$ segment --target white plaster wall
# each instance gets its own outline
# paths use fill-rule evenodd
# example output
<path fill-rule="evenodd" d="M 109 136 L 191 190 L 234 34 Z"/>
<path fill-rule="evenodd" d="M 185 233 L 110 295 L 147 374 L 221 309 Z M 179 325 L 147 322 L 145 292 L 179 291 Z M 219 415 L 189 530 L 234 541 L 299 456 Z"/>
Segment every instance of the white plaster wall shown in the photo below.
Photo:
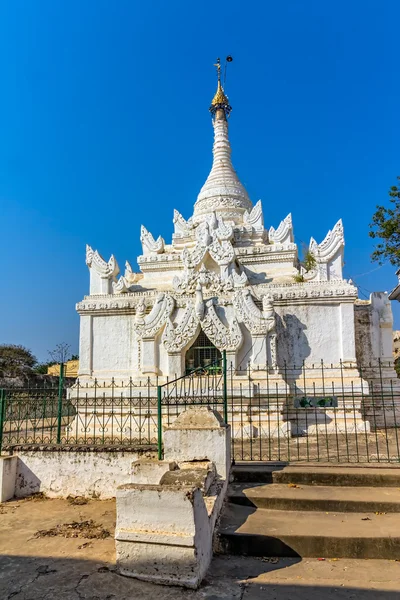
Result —
<path fill-rule="evenodd" d="M 38 492 L 42 492 L 51 497 L 67 497 L 68 495 L 104 498 L 115 497 L 117 487 L 131 481 L 132 463 L 143 456 L 143 452 L 84 452 L 74 451 L 70 452 L 62 451 L 21 451 L 16 452 L 18 458 L 17 465 L 15 497 L 24 497 Z M 155 453 L 146 453 L 146 457 L 155 456 Z"/>
<path fill-rule="evenodd" d="M 342 356 L 340 324 L 341 326 L 340 311 L 340 305 L 331 303 L 317 304 L 294 304 L 290 306 L 274 306 L 278 316 L 277 323 L 278 345 L 278 361 L 281 365 L 285 361 L 291 365 L 301 366 L 304 360 L 308 363 L 317 363 L 321 361 L 338 364 Z"/>
<path fill-rule="evenodd" d="M 108 316 L 97 316 L 93 317 L 93 351 L 92 356 L 94 376 L 103 372 L 112 372 L 117 376 L 122 372 L 132 375 L 134 352 L 134 340 L 133 319 L 133 315 L 112 315 Z"/>

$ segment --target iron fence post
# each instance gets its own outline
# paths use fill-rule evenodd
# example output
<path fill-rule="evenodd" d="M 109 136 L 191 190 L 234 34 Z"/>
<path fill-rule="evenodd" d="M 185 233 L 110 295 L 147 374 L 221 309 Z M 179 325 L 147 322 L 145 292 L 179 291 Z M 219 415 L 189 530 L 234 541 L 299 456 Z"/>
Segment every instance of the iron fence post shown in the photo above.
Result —
<path fill-rule="evenodd" d="M 157 387 L 157 415 L 158 437 L 157 441 L 158 447 L 158 460 L 162 460 L 162 407 L 161 402 L 162 394 L 160 384 Z"/>
<path fill-rule="evenodd" d="M 61 444 L 61 429 L 62 409 L 63 391 L 64 369 L 64 364 L 60 363 L 59 385 L 58 390 L 58 400 L 57 423 L 57 444 Z"/>
<path fill-rule="evenodd" d="M 0 390 L 0 456 L 1 454 L 2 449 L 3 431 L 4 426 L 5 406 L 5 390 L 1 389 Z"/>
<path fill-rule="evenodd" d="M 224 416 L 224 420 L 227 425 L 228 423 L 228 416 L 227 395 L 227 363 L 226 350 L 223 350 L 223 388 Z"/>

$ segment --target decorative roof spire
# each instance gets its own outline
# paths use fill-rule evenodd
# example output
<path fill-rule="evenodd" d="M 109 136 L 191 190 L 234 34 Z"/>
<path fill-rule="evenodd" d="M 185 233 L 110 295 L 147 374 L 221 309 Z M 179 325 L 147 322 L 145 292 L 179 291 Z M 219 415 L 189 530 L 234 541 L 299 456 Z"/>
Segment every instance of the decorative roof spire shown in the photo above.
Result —
<path fill-rule="evenodd" d="M 214 117 L 218 109 L 223 109 L 225 116 L 229 116 L 232 108 L 229 104 L 229 100 L 224 91 L 223 87 L 221 83 L 221 65 L 220 58 L 217 58 L 217 63 L 214 65 L 217 69 L 217 75 L 218 81 L 217 86 L 217 90 L 212 100 L 211 105 L 209 110 Z M 229 56 L 226 58 L 226 62 L 232 62 L 232 58 L 233 57 Z M 225 77 L 226 75 L 226 64 L 225 66 Z"/>
<path fill-rule="evenodd" d="M 227 117 L 231 110 L 227 97 L 224 92 L 221 82 L 221 70 L 220 59 L 217 60 L 218 87 L 210 108 L 213 118 L 214 135 L 213 156 L 213 164 L 208 177 L 199 194 L 194 207 L 193 223 L 196 224 L 209 218 L 213 213 L 237 224 L 243 223 L 243 217 L 246 211 L 251 212 L 252 204 L 244 187 L 240 181 L 231 161 L 231 149 L 228 134 L 228 126 Z M 232 58 L 228 56 L 226 61 L 231 62 Z"/>

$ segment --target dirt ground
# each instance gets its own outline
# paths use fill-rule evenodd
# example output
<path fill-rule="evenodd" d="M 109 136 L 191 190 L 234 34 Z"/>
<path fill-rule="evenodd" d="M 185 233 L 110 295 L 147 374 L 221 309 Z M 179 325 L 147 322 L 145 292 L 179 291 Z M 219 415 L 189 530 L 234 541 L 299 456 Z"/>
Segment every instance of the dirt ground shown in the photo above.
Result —
<path fill-rule="evenodd" d="M 94 500 L 71 503 L 67 500 L 38 498 L 14 501 L 0 505 L 0 600 L 7 600 L 173 600 L 261 600 L 317 600 L 334 598 L 340 600 L 398 600 L 400 596 L 400 562 L 371 560 L 263 559 L 228 557 L 216 557 L 206 578 L 199 590 L 192 591 L 171 587 L 157 586 L 121 576 L 115 572 L 114 532 L 115 524 L 115 502 Z"/>

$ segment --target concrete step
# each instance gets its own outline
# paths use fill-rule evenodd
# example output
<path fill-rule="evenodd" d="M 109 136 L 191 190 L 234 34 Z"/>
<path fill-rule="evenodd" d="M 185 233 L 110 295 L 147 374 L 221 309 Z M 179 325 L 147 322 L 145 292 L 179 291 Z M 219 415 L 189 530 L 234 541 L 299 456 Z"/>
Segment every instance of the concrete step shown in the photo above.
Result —
<path fill-rule="evenodd" d="M 216 553 L 250 556 L 345 558 L 386 559 L 398 559 L 400 555 L 400 514 L 395 513 L 379 515 L 372 513 L 334 513 L 299 511 L 287 511 L 260 509 L 226 503 L 216 538 Z"/>
<path fill-rule="evenodd" d="M 400 489 L 391 487 L 387 488 L 316 486 L 306 486 L 295 484 L 272 484 L 234 483 L 228 487 L 228 501 L 234 504 L 274 510 L 309 511 L 338 512 L 357 512 L 361 513 L 372 512 L 400 513 Z"/>
<path fill-rule="evenodd" d="M 233 482 L 278 483 L 287 484 L 292 483 L 302 485 L 368 487 L 400 487 L 400 466 L 372 466 L 368 464 L 361 466 L 342 465 L 344 466 L 311 464 L 286 466 L 281 465 L 241 463 L 233 466 L 232 471 Z"/>

